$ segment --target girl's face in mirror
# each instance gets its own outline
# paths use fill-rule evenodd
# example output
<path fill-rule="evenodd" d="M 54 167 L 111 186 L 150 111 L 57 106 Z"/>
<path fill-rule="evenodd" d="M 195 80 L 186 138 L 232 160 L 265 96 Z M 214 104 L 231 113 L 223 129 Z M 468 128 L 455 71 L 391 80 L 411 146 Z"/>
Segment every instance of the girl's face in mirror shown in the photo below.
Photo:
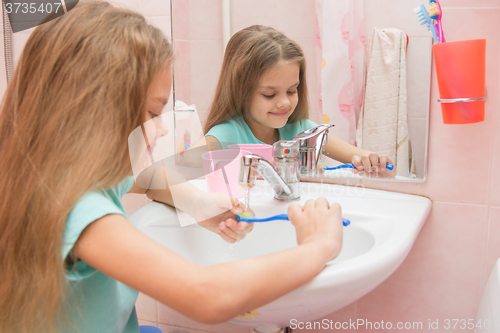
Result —
<path fill-rule="evenodd" d="M 262 126 L 275 129 L 283 127 L 294 110 L 298 102 L 298 96 L 297 89 L 299 82 L 300 65 L 296 62 L 287 62 L 282 60 L 263 73 L 257 83 L 257 85 L 253 92 L 251 97 L 250 110 L 245 119 L 251 128 L 258 126 Z"/>

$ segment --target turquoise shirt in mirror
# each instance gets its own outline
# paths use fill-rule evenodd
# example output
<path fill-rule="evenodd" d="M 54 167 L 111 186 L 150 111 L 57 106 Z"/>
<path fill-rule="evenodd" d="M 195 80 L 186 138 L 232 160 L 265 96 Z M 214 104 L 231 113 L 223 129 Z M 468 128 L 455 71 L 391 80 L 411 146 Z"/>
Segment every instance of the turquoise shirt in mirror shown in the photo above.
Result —
<path fill-rule="evenodd" d="M 104 274 L 80 260 L 73 264 L 67 266 L 65 271 L 67 282 L 65 310 L 64 315 L 69 321 L 63 320 L 61 332 L 68 333 L 72 332 L 87 333 L 105 332 L 110 333 L 139 333 L 139 327 L 135 307 L 138 292 L 124 284 Z M 64 261 L 83 231 L 93 221 L 110 214 L 118 214 L 128 218 L 125 210 L 120 200 L 131 188 L 134 182 L 134 177 L 129 177 L 110 189 L 86 193 L 73 208 L 67 218 L 63 235 L 62 253 Z"/>
<path fill-rule="evenodd" d="M 223 149 L 227 149 L 227 145 L 232 144 L 265 144 L 265 143 L 257 139 L 241 116 L 237 116 L 225 122 L 212 127 L 205 136 L 213 136 L 219 141 Z M 317 124 L 308 119 L 303 119 L 294 123 L 288 123 L 283 127 L 278 129 L 279 133 L 279 140 L 292 140 L 295 135 L 313 127 L 317 126 Z"/>

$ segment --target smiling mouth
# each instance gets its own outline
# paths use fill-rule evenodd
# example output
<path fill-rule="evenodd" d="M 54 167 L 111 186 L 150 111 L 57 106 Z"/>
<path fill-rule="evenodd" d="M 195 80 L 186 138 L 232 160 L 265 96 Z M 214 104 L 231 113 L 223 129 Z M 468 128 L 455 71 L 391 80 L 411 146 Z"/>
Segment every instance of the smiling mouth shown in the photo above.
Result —
<path fill-rule="evenodd" d="M 270 112 L 271 115 L 282 117 L 288 114 L 288 111 L 285 111 L 281 112 Z"/>

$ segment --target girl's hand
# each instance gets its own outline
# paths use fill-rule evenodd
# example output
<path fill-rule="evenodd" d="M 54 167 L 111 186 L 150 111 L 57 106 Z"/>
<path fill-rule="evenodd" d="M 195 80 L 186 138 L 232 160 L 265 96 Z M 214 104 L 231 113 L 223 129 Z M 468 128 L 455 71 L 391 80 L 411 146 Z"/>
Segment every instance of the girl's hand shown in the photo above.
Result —
<path fill-rule="evenodd" d="M 326 249 L 331 255 L 330 260 L 334 258 L 339 254 L 342 247 L 343 231 L 343 226 L 340 205 L 337 203 L 329 204 L 325 197 L 321 197 L 316 200 L 311 199 L 306 202 L 303 207 L 297 204 L 291 204 L 288 208 L 288 215 L 296 230 L 297 240 L 298 245 L 310 242 L 317 242 L 324 245 Z"/>
<path fill-rule="evenodd" d="M 396 169 L 390 170 L 386 169 L 386 164 L 394 164 L 386 155 L 381 155 L 372 152 L 368 155 L 360 156 L 356 155 L 352 157 L 352 163 L 356 168 L 351 170 L 353 173 L 362 176 L 372 177 L 389 178 L 394 178 L 396 174 Z"/>
<path fill-rule="evenodd" d="M 253 223 L 242 222 L 238 222 L 236 215 L 241 214 L 244 210 L 244 205 L 235 198 L 221 193 L 207 193 L 203 192 L 194 197 L 193 204 L 193 209 L 190 215 L 194 217 L 198 224 L 209 230 L 218 234 L 228 243 L 234 243 L 244 238 L 253 228 Z"/>

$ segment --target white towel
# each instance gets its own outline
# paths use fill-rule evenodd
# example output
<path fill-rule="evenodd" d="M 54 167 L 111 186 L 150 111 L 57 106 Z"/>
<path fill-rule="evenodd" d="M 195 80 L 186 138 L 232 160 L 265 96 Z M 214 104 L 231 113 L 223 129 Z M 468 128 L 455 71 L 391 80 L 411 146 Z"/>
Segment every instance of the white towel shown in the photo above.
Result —
<path fill-rule="evenodd" d="M 415 166 L 412 154 L 408 128 L 407 113 L 406 66 L 406 46 L 407 40 L 404 32 L 395 28 L 383 29 L 374 28 L 367 50 L 366 65 L 364 103 L 359 117 L 356 135 L 357 146 L 364 149 L 387 155 L 395 164 L 398 176 L 409 177 L 415 177 Z"/>

